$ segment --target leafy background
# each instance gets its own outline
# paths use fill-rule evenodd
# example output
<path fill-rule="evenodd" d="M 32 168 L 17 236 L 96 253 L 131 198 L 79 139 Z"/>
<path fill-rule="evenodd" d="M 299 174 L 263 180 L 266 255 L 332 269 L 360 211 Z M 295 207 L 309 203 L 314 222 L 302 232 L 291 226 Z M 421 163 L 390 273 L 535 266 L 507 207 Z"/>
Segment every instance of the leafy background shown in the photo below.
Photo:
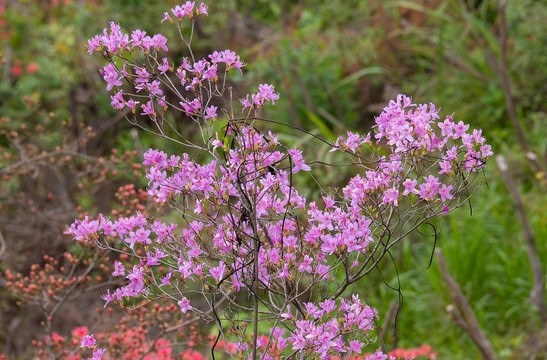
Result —
<path fill-rule="evenodd" d="M 413 96 L 414 103 L 431 102 L 442 108 L 441 113 L 483 129 L 495 154 L 504 154 L 523 201 L 541 259 L 547 258 L 547 175 L 531 166 L 508 113 L 500 58 L 505 55 L 517 115 L 528 145 L 545 169 L 547 157 L 547 3 L 531 0 L 508 2 L 506 12 L 507 50 L 504 54 L 500 45 L 502 26 L 498 1 L 486 0 L 345 1 L 341 4 L 327 0 L 275 1 L 228 0 L 210 2 L 210 17 L 197 25 L 196 51 L 203 56 L 212 50 L 228 48 L 237 51 L 247 63 L 245 81 L 235 77 L 233 85 L 238 95 L 259 82 L 274 84 L 282 96 L 276 107 L 267 110 L 266 117 L 298 126 L 310 132 L 331 140 L 348 130 L 367 132 L 384 105 L 400 92 Z M 101 31 L 108 21 L 115 20 L 125 29 L 142 28 L 150 33 L 161 32 L 169 37 L 171 26 L 160 25 L 161 13 L 177 4 L 172 1 L 123 0 L 114 2 L 94 0 L 64 1 L 4 0 L 0 2 L 0 50 L 2 57 L 0 91 L 0 240 L 0 271 L 10 268 L 27 274 L 32 263 L 42 263 L 44 253 L 57 257 L 73 245 L 62 233 L 65 226 L 80 212 L 108 211 L 116 202 L 116 188 L 131 182 L 143 189 L 147 184 L 139 182 L 131 161 L 139 161 L 138 150 L 159 142 L 144 133 L 136 134 L 111 105 L 97 70 L 102 62 L 86 53 L 84 40 Z M 473 197 L 472 208 L 462 208 L 435 225 L 440 233 L 435 245 L 443 250 L 449 271 L 459 282 L 480 323 L 502 359 L 547 358 L 547 331 L 529 300 L 532 278 L 526 247 L 513 200 L 494 161 L 490 162 L 480 191 Z M 384 341 L 387 349 L 430 344 L 442 360 L 480 358 L 478 350 L 445 310 L 451 299 L 436 262 L 428 269 L 434 243 L 430 230 L 424 229 L 422 235 L 407 239 L 381 266 L 381 271 L 366 278 L 356 289 L 384 316 L 403 294 L 404 304 L 398 311 L 396 333 L 391 319 Z M 40 313 L 30 304 L 19 304 L 0 278 L 0 351 L 17 358 L 27 356 L 25 344 L 42 333 Z M 313 138 L 278 127 L 282 140 L 300 147 L 322 160 L 331 161 L 329 149 L 314 142 Z M 73 315 L 64 326 L 58 323 L 60 333 L 84 322 L 86 313 L 76 316 L 80 307 L 100 306 L 99 292 L 88 292 L 79 306 L 67 304 Z M 324 180 L 332 185 L 343 184 L 348 173 L 325 168 Z M 170 53 L 180 58 L 182 48 L 171 42 Z M 158 144 L 169 151 L 182 151 L 171 144 Z"/>

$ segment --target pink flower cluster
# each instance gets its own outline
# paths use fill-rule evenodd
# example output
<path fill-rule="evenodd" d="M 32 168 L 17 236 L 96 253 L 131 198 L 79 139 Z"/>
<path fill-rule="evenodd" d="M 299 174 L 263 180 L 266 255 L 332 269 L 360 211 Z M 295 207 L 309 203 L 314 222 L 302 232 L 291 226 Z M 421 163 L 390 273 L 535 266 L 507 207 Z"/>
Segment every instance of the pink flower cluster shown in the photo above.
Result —
<path fill-rule="evenodd" d="M 168 204 L 182 215 L 180 223 L 169 223 L 141 213 L 112 220 L 101 215 L 95 220 L 87 217 L 72 224 L 65 232 L 75 239 L 114 248 L 110 243 L 117 240 L 125 245 L 136 260 L 129 264 L 116 263 L 113 276 L 123 277 L 125 285 L 103 296 L 107 302 L 149 296 L 163 296 L 176 301 L 181 312 L 202 313 L 190 295 L 197 288 L 204 294 L 214 294 L 230 300 L 243 291 L 258 300 L 259 291 L 284 299 L 267 304 L 273 321 L 269 336 L 254 334 L 266 360 L 276 358 L 285 350 L 312 352 L 322 359 L 329 359 L 336 354 L 360 353 L 377 317 L 376 311 L 363 303 L 354 295 L 351 300 L 343 300 L 344 290 L 372 270 L 386 250 L 431 217 L 447 213 L 451 207 L 492 153 L 479 129 L 468 133 L 469 125 L 454 122 L 450 116 L 442 122 L 434 105 L 414 105 L 409 97 L 400 95 L 388 105 L 377 119 L 373 131 L 365 136 L 349 132 L 332 144 L 333 150 L 347 152 L 361 171 L 339 191 L 323 195 L 320 202 L 309 202 L 294 186 L 293 177 L 313 170 L 301 150 L 284 148 L 273 134 L 266 135 L 253 125 L 256 118 L 232 119 L 215 132 L 212 125 L 219 109 L 210 102 L 215 97 L 223 97 L 226 72 L 245 66 L 233 51 L 214 52 L 204 59 L 184 58 L 180 65 L 171 64 L 167 58 L 157 59 L 159 49 L 167 50 L 163 36 L 146 37 L 144 32 L 135 29 L 130 38 L 111 22 L 110 29 L 90 40 L 88 49 L 106 51 L 111 59 L 124 52 L 140 52 L 149 59 L 146 63 L 123 63 L 121 70 L 113 60 L 101 72 L 109 90 L 121 87 L 125 78 L 137 94 L 118 89 L 111 98 L 115 109 L 130 108 L 134 115 L 140 98 L 142 115 L 149 116 L 160 127 L 168 107 L 179 111 L 203 125 L 203 145 L 181 142 L 208 154 L 208 162 L 199 162 L 189 153 L 169 155 L 160 150 L 150 149 L 143 156 L 150 199 L 159 204 Z M 268 100 L 273 104 L 280 98 L 271 84 L 260 84 L 257 92 L 242 99 L 243 110 L 259 110 Z M 317 303 L 299 301 L 304 292 L 298 288 L 303 282 L 315 287 L 336 285 L 335 294 L 320 296 Z M 163 16 L 180 29 L 183 18 L 189 18 L 193 27 L 195 2 L 189 1 L 170 10 L 179 21 L 177 26 L 168 12 Z M 236 334 L 240 339 L 228 350 L 245 354 L 256 351 L 245 334 Z M 176 106 L 166 100 L 166 90 L 178 97 Z M 387 355 L 377 352 L 368 359 L 386 359 Z M 207 14 L 207 8 L 203 3 L 195 14 Z M 189 48 L 191 40 L 183 40 Z"/>
<path fill-rule="evenodd" d="M 141 93 L 146 93 L 149 100 L 140 105 L 141 114 L 155 118 L 161 116 L 168 106 L 165 95 L 165 87 L 174 86 L 167 72 L 174 72 L 184 90 L 180 89 L 175 91 L 179 98 L 180 110 L 190 116 L 196 116 L 207 119 L 213 119 L 217 117 L 217 106 L 206 104 L 208 100 L 204 98 L 200 89 L 220 97 L 222 92 L 210 87 L 204 88 L 205 84 L 214 85 L 219 79 L 219 66 L 224 63 L 224 75 L 232 69 L 242 70 L 245 65 L 235 53 L 228 49 L 220 52 L 215 51 L 206 58 L 194 61 L 184 58 L 179 66 L 171 65 L 165 57 L 158 61 L 157 54 L 161 50 L 168 51 L 166 38 L 160 34 L 149 36 L 143 31 L 138 29 L 133 31 L 131 35 L 123 33 L 119 25 L 110 21 L 110 27 L 103 30 L 103 34 L 97 35 L 88 41 L 88 49 L 90 54 L 97 50 L 105 53 L 109 58 L 122 57 L 122 53 L 127 52 L 134 58 L 138 58 L 140 52 L 150 58 L 149 62 L 132 62 L 130 66 L 126 61 L 120 69 L 115 62 L 108 63 L 100 72 L 107 84 L 107 91 L 121 87 L 124 79 L 135 88 L 136 93 L 127 92 L 121 89 L 111 96 L 111 106 L 118 110 L 123 110 L 126 106 L 135 114 L 137 105 L 143 97 Z M 195 2 L 188 1 L 184 4 L 175 6 L 171 11 L 180 21 L 185 17 L 195 21 L 194 10 Z M 273 100 L 277 95 L 273 93 L 273 87 L 265 84 L 266 88 L 258 101 L 264 102 L 263 96 Z M 195 13 L 208 15 L 207 6 L 203 2 Z M 173 22 L 169 14 L 165 12 L 165 18 Z M 163 78 L 157 75 L 157 69 Z M 180 29 L 180 24 L 175 26 Z"/>
<path fill-rule="evenodd" d="M 97 50 L 102 51 L 104 50 L 111 54 L 123 52 L 125 50 L 129 51 L 140 50 L 147 52 L 154 50 L 159 51 L 160 49 L 167 51 L 168 49 L 166 45 L 167 40 L 162 34 L 156 34 L 152 36 L 147 36 L 145 31 L 137 30 L 133 31 L 130 39 L 129 34 L 123 33 L 119 25 L 111 21 L 109 29 L 105 28 L 102 35 L 101 34 L 97 35 L 88 41 L 88 51 L 90 55 Z"/>
<path fill-rule="evenodd" d="M 243 106 L 243 111 L 247 108 L 253 108 L 257 109 L 261 107 L 267 101 L 271 101 L 274 106 L 275 104 L 275 100 L 279 100 L 279 94 L 275 93 L 273 85 L 265 84 L 260 84 L 258 92 L 251 95 L 251 100 L 249 100 L 249 93 L 245 98 L 240 100 Z"/>
<path fill-rule="evenodd" d="M 226 67 L 226 72 L 234 68 L 241 70 L 244 65 L 236 54 L 228 49 L 220 53 L 216 51 L 209 55 L 210 62 L 204 59 L 191 63 L 188 58 L 184 58 L 182 64 L 177 67 L 175 73 L 184 89 L 191 97 L 181 96 L 179 103 L 181 108 L 177 109 L 189 115 L 200 115 L 207 119 L 216 117 L 217 107 L 212 105 L 202 109 L 202 99 L 197 95 L 198 87 L 203 86 L 204 82 L 214 83 L 218 81 L 217 69 L 220 63 L 224 63 Z M 126 78 L 134 79 L 136 93 L 146 93 L 150 100 L 139 106 L 142 110 L 141 115 L 147 115 L 154 118 L 164 111 L 167 106 L 166 98 L 162 89 L 162 81 L 158 80 L 153 69 L 149 69 L 144 65 L 132 66 L 133 71 L 129 71 L 125 65 L 121 69 L 117 69 L 115 62 L 105 66 L 100 72 L 106 82 L 108 91 L 123 85 L 121 79 Z M 134 100 L 135 94 L 120 90 L 111 97 L 111 106 L 118 110 L 123 110 L 126 106 L 134 113 L 139 101 Z M 161 63 L 158 63 L 157 68 L 166 79 L 163 83 L 169 82 L 166 72 L 173 71 L 174 67 L 168 63 L 167 58 L 163 58 Z M 137 96 L 142 99 L 142 94 Z"/>
<path fill-rule="evenodd" d="M 359 340 L 368 340 L 361 337 L 356 341 L 356 337 L 373 329 L 373 325 L 377 318 L 377 312 L 369 306 L 362 304 L 358 297 L 354 295 L 351 300 L 347 301 L 341 298 L 339 307 L 334 300 L 326 300 L 318 305 L 311 303 L 304 303 L 306 310 L 303 318 L 293 315 L 290 310 L 290 304 L 287 308 L 287 312 L 281 315 L 286 319 L 286 325 L 294 329 L 284 336 L 286 329 L 275 326 L 270 331 L 270 337 L 263 336 L 258 339 L 257 346 L 263 352 L 259 357 L 264 359 L 273 360 L 275 355 L 287 348 L 297 352 L 312 353 L 323 359 L 331 359 L 336 354 L 354 353 L 360 354 L 365 343 Z M 237 343 L 234 348 L 242 354 L 249 346 L 245 343 Z"/>
<path fill-rule="evenodd" d="M 302 351 L 310 350 L 314 353 L 319 354 L 320 358 L 324 359 L 335 354 L 351 352 L 360 354 L 364 343 L 360 340 L 367 340 L 359 336 L 366 333 L 374 328 L 374 323 L 377 319 L 377 311 L 362 303 L 357 296 L 353 295 L 352 299 L 346 302 L 343 298 L 339 298 L 341 305 L 337 308 L 334 300 L 327 300 L 317 305 L 310 303 L 305 303 L 306 311 L 306 318 L 301 320 L 292 317 L 295 327 L 287 341 L 291 343 L 293 350 Z M 281 338 L 276 338 L 278 345 Z M 356 335 L 359 340 L 355 339 Z"/>
<path fill-rule="evenodd" d="M 185 16 L 186 17 L 193 21 L 193 10 L 195 6 L 195 1 L 188 1 L 182 5 L 178 5 L 171 9 L 171 11 L 176 18 L 181 22 Z M 202 3 L 196 13 L 196 15 L 204 14 L 208 16 L 208 8 L 206 4 Z M 165 12 L 163 21 L 168 20 L 173 21 L 169 13 Z"/>
<path fill-rule="evenodd" d="M 489 156 L 493 155 L 490 145 L 486 144 L 480 130 L 475 130 L 471 133 L 467 133 L 469 126 L 460 121 L 456 124 L 449 115 L 444 121 L 439 121 L 438 111 L 433 104 L 416 105 L 411 103 L 411 99 L 404 95 L 398 95 L 397 101 L 391 101 L 389 105 L 376 120 L 374 136 L 377 147 L 385 143 L 390 149 L 390 154 L 379 157 L 376 163 L 369 162 L 362 165 L 368 169 L 364 175 L 356 175 L 343 190 L 346 197 L 351 198 L 353 205 L 362 206 L 367 203 L 377 206 L 397 206 L 403 196 L 417 196 L 426 203 L 441 200 L 445 213 L 448 209 L 448 204 L 454 197 L 454 192 L 458 190 L 453 183 L 458 174 L 464 173 L 468 175 L 484 167 Z M 363 136 L 349 132 L 346 139 L 340 137 L 333 146 L 333 151 L 340 150 L 360 155 L 364 144 L 372 146 L 371 133 Z M 436 134 L 434 124 L 440 129 L 440 135 Z"/>

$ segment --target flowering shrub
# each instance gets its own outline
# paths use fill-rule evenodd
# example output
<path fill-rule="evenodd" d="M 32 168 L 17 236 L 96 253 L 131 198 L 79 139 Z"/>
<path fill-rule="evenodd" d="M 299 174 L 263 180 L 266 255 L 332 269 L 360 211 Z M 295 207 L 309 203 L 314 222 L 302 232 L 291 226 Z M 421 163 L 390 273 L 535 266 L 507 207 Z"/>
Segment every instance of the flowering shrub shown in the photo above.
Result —
<path fill-rule="evenodd" d="M 191 319 L 189 314 L 181 321 L 178 308 L 173 304 L 156 304 L 148 308 L 143 306 L 132 310 L 128 310 L 115 326 L 90 334 L 88 327 L 77 327 L 72 330 L 70 336 L 62 336 L 55 332 L 43 341 L 34 341 L 35 354 L 40 358 L 52 358 L 67 360 L 79 360 L 88 356 L 101 356 L 105 359 L 136 359 L 140 358 L 149 360 L 158 359 L 168 360 L 181 359 L 204 360 L 205 358 L 199 350 L 198 344 L 204 342 L 205 337 L 200 332 L 195 321 Z M 117 317 L 110 308 L 103 318 L 110 322 Z M 109 349 L 108 353 L 96 347 L 98 341 Z M 79 351 L 79 347 L 86 348 Z M 177 354 L 176 349 L 181 349 Z"/>
<path fill-rule="evenodd" d="M 361 354 L 363 347 L 373 341 L 377 311 L 346 290 L 373 270 L 390 248 L 433 217 L 444 214 L 464 203 L 473 192 L 472 183 L 492 153 L 479 129 L 469 132 L 469 126 L 448 116 L 442 121 L 434 104 L 414 105 L 409 97 L 400 95 L 388 105 L 377 119 L 373 132 L 363 135 L 351 132 L 331 145 L 333 151 L 345 152 L 359 172 L 341 189 L 322 191 L 322 200 L 311 201 L 294 187 L 293 177 L 311 174 L 315 165 L 300 150 L 286 148 L 273 133 L 260 130 L 267 121 L 259 116 L 266 102 L 274 103 L 280 98 L 271 84 L 260 84 L 257 91 L 241 99 L 243 117 L 236 117 L 226 80 L 230 72 L 242 73 L 243 62 L 232 50 L 216 51 L 202 59 L 195 58 L 191 46 L 195 21 L 208 13 L 207 5 L 189 1 L 164 13 L 163 20 L 173 23 L 189 53 L 181 62 L 172 63 L 163 54 L 168 51 L 167 40 L 162 34 L 149 35 L 138 29 L 127 35 L 114 21 L 100 34 L 89 40 L 89 53 L 99 51 L 109 62 L 101 71 L 115 108 L 123 111 L 131 123 L 186 147 L 187 153 L 169 154 L 157 149 L 146 150 L 143 165 L 147 166 L 148 196 L 161 207 L 167 205 L 173 210 L 169 217 L 140 212 L 112 219 L 102 214 L 77 220 L 65 231 L 76 240 L 91 243 L 100 248 L 116 250 L 125 245 L 123 261 L 116 261 L 113 275 L 124 279 L 125 285 L 104 294 L 106 302 L 126 303 L 128 298 L 153 300 L 168 299 L 177 304 L 181 313 L 190 313 L 216 325 L 218 332 L 211 349 L 212 357 L 220 356 L 220 344 L 233 344 L 224 347 L 223 352 L 250 359 L 309 358 L 331 359 L 335 356 Z M 201 131 L 201 141 L 194 141 L 181 134 L 168 111 L 193 120 Z M 94 349 L 92 359 L 100 359 L 104 353 L 93 341 L 85 341 L 82 346 Z M 377 351 L 366 359 L 384 359 L 388 356 Z M 154 125 L 151 129 L 143 123 L 141 115 Z"/>
<path fill-rule="evenodd" d="M 176 359 L 189 360 L 204 360 L 208 358 L 195 346 L 200 342 L 208 343 L 200 336 L 195 324 L 183 330 L 180 325 L 170 328 L 164 328 L 160 335 L 152 336 L 148 328 L 160 320 L 156 318 L 161 313 L 161 321 L 165 320 L 176 312 L 176 307 L 163 307 L 156 304 L 148 313 L 144 307 L 129 312 L 121 320 L 120 325 L 116 325 L 114 329 L 98 332 L 94 335 L 90 335 L 88 327 L 77 327 L 72 330 L 70 336 L 62 336 L 55 332 L 52 333 L 51 338 L 47 337 L 42 341 L 33 341 L 32 345 L 38 358 L 48 358 L 53 353 L 56 359 L 69 360 L 79 360 L 90 354 L 96 353 L 106 359 L 134 359 L 139 358 L 151 360 L 155 359 L 172 360 Z M 362 360 L 385 359 L 404 359 L 422 357 L 429 359 L 435 359 L 437 355 L 432 351 L 430 346 L 425 345 L 415 349 L 395 349 L 387 355 L 380 352 L 372 354 L 355 355 L 350 357 L 351 360 Z M 218 343 L 217 347 L 224 350 L 229 349 L 233 350 L 237 347 L 232 343 Z M 97 348 L 97 342 L 100 342 L 109 349 L 109 354 Z M 181 331 L 177 336 L 173 337 L 169 334 L 174 327 Z M 177 352 L 173 350 L 182 344 L 186 347 L 183 351 Z M 340 356 L 333 356 L 332 360 L 340 360 Z M 209 337 L 210 344 L 215 341 L 214 337 Z M 80 346 L 88 350 L 77 351 Z M 46 349 L 51 343 L 51 353 Z M 190 318 L 189 313 L 186 318 Z M 4 358 L 0 354 L 0 359 Z"/>

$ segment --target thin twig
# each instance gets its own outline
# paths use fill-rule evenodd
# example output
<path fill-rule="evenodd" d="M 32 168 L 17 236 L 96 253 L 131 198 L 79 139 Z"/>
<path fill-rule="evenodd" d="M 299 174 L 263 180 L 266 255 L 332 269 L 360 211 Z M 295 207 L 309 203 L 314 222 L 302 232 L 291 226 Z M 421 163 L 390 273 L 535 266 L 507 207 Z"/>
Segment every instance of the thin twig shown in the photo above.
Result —
<path fill-rule="evenodd" d="M 446 309 L 452 316 L 454 321 L 458 325 L 469 335 L 471 339 L 478 347 L 482 354 L 483 360 L 499 360 L 499 359 L 491 344 L 478 322 L 471 307 L 468 302 L 459 285 L 456 281 L 447 271 L 441 249 L 437 248 L 435 252 L 438 260 L 441 273 L 445 282 L 451 291 L 451 297 L 455 305 L 448 305 Z"/>
<path fill-rule="evenodd" d="M 545 280 L 542 269 L 540 257 L 537 252 L 535 235 L 528 221 L 522 200 L 518 190 L 508 170 L 508 167 L 503 156 L 496 156 L 496 161 L 501 172 L 505 183 L 511 194 L 516 207 L 516 212 L 522 226 L 523 236 L 526 244 L 533 277 L 533 284 L 530 296 L 531 300 L 537 308 L 541 319 L 543 323 L 547 323 L 547 307 L 544 298 L 544 284 Z"/>

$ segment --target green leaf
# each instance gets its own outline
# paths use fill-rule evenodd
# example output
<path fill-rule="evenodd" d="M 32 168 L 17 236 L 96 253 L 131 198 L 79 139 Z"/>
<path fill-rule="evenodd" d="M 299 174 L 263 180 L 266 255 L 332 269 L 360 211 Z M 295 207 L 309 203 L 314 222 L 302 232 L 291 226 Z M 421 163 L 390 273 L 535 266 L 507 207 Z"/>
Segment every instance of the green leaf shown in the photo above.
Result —
<path fill-rule="evenodd" d="M 336 138 L 336 136 L 322 120 L 310 110 L 305 108 L 305 112 L 309 120 L 313 122 L 318 128 L 323 135 L 327 138 L 332 139 Z"/>
<path fill-rule="evenodd" d="M 355 81 L 364 76 L 373 75 L 381 75 L 385 74 L 385 70 L 378 66 L 370 66 L 372 67 L 367 67 L 357 71 L 347 76 L 339 81 L 334 85 L 334 90 L 347 85 Z"/>

